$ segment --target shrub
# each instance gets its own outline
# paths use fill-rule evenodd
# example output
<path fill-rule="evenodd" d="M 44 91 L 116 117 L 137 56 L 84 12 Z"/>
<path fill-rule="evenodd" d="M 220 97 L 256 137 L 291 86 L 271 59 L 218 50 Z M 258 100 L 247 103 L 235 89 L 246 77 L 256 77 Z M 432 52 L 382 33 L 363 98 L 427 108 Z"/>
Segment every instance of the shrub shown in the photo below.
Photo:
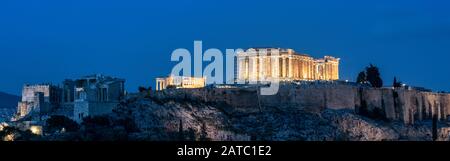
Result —
<path fill-rule="evenodd" d="M 55 115 L 46 120 L 46 124 L 45 128 L 47 132 L 55 132 L 60 131 L 64 128 L 67 132 L 74 132 L 79 130 L 79 125 L 74 121 L 69 118 L 64 116 Z"/>

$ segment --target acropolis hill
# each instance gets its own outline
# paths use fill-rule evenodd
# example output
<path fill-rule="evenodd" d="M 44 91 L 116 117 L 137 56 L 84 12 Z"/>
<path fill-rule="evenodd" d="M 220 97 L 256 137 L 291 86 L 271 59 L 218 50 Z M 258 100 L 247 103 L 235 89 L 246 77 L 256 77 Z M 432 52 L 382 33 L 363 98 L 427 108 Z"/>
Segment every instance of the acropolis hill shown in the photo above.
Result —
<path fill-rule="evenodd" d="M 134 98 L 126 105 L 120 108 L 125 113 L 134 113 L 138 124 L 143 128 L 148 129 L 159 127 L 154 121 L 156 119 L 165 125 L 160 130 L 175 132 L 179 130 L 180 125 L 187 130 L 193 130 L 197 135 L 205 131 L 211 140 L 232 140 L 236 141 L 257 140 L 308 140 L 312 141 L 331 140 L 364 140 L 368 141 L 395 140 L 432 140 L 432 131 L 431 121 L 434 115 L 438 119 L 437 140 L 450 140 L 450 127 L 447 123 L 447 118 L 449 114 L 450 94 L 435 93 L 407 87 L 397 88 L 374 88 L 369 86 L 341 81 L 288 81 L 280 83 L 280 90 L 277 95 L 263 96 L 258 94 L 258 86 L 241 86 L 237 87 L 221 86 L 192 89 L 168 89 L 153 93 L 149 96 L 139 96 Z M 143 117 L 137 113 L 142 110 L 151 115 Z M 161 138 L 171 140 L 169 136 L 165 136 Z M 146 138 L 145 134 L 140 136 Z"/>
<path fill-rule="evenodd" d="M 173 83 L 166 83 L 174 81 L 165 81 L 163 85 L 173 85 L 182 89 L 176 92 L 184 92 L 183 97 L 187 95 L 192 96 L 197 100 L 220 102 L 225 102 L 233 107 L 231 111 L 238 111 L 239 109 L 254 110 L 265 110 L 261 107 L 276 107 L 274 108 L 286 107 L 294 109 L 301 109 L 305 108 L 312 109 L 350 109 L 367 115 L 380 117 L 384 119 L 401 121 L 407 124 L 412 124 L 417 120 L 429 119 L 435 116 L 440 120 L 445 120 L 450 113 L 450 95 L 442 93 L 435 93 L 419 88 L 406 87 L 392 88 L 373 88 L 361 84 L 339 81 L 339 67 L 340 59 L 330 56 L 326 56 L 322 59 L 315 59 L 308 55 L 299 53 L 291 49 L 269 48 L 251 48 L 246 51 L 238 53 L 237 60 L 237 80 L 244 82 L 277 79 L 283 82 L 278 93 L 273 96 L 260 96 L 257 91 L 257 85 L 237 86 L 229 86 L 209 89 L 200 88 L 204 86 L 204 78 L 199 81 L 192 81 L 197 79 L 189 79 L 183 78 L 178 85 Z M 182 86 L 186 84 L 190 85 L 198 83 L 197 86 Z M 193 91 L 187 89 L 193 87 Z M 168 97 L 178 97 L 176 95 Z M 161 86 L 158 82 L 157 87 Z"/>
<path fill-rule="evenodd" d="M 156 89 L 140 88 L 138 93 L 129 93 L 124 91 L 124 79 L 97 75 L 64 81 L 63 86 L 55 89 L 60 92 L 42 92 L 42 87 L 47 91 L 52 91 L 50 86 L 24 86 L 24 98 L 19 104 L 19 115 L 23 122 L 18 121 L 9 124 L 26 130 L 32 127 L 46 129 L 45 120 L 54 115 L 64 115 L 80 124 L 80 129 L 66 133 L 44 133 L 40 130 L 41 140 L 79 140 L 88 141 L 105 140 L 109 141 L 122 140 L 145 141 L 209 140 L 218 141 L 324 141 L 368 141 L 401 140 L 419 141 L 426 140 L 450 141 L 450 127 L 448 119 L 450 112 L 450 94 L 434 92 L 421 88 L 407 86 L 389 87 L 374 87 L 367 83 L 358 83 L 339 80 L 339 58 L 326 56 L 322 59 L 316 59 L 289 49 L 281 51 L 279 55 L 254 55 L 247 53 L 239 53 L 238 60 L 237 77 L 245 84 L 205 84 L 206 77 L 201 78 L 172 76 L 165 78 L 157 78 Z M 266 83 L 250 84 L 249 82 L 263 79 L 280 79 L 279 90 L 275 95 L 261 95 L 260 91 L 261 87 L 268 87 Z M 94 120 L 103 120 L 104 122 L 98 124 Z M 34 124 L 26 124 L 30 118 Z M 254 51 L 261 52 L 260 48 Z M 59 98 L 54 101 L 50 98 Z"/>
<path fill-rule="evenodd" d="M 289 135 L 312 132 L 302 128 L 311 128 L 313 134 L 299 137 L 308 140 L 340 140 L 339 135 L 326 134 L 322 135 L 316 133 L 328 133 L 324 129 L 301 123 L 311 121 L 319 123 L 323 120 L 330 121 L 332 126 L 338 131 L 343 132 L 346 138 L 350 140 L 430 140 L 433 132 L 430 122 L 435 118 L 439 123 L 436 133 L 437 140 L 450 140 L 450 130 L 447 118 L 450 114 L 450 93 L 437 93 L 421 88 L 407 86 L 395 87 L 381 87 L 375 88 L 370 85 L 339 80 L 339 58 L 327 56 L 322 59 L 315 59 L 305 54 L 300 54 L 291 49 L 281 49 L 279 54 L 271 56 L 271 50 L 280 50 L 276 48 L 269 48 L 263 49 L 255 48 L 252 55 L 248 52 L 239 53 L 237 60 L 237 77 L 239 81 L 246 82 L 275 79 L 281 80 L 280 89 L 276 95 L 261 95 L 258 90 L 266 85 L 253 85 L 249 84 L 239 85 L 215 85 L 202 88 L 184 88 L 182 84 L 196 84 L 188 80 L 175 88 L 161 90 L 151 95 L 152 99 L 166 106 L 165 102 L 183 102 L 204 103 L 207 108 L 215 108 L 232 120 L 236 120 L 232 126 L 232 140 L 245 140 L 254 136 L 267 137 L 273 140 L 300 139 Z M 219 130 L 225 122 L 211 120 L 207 124 L 217 124 L 210 138 L 217 140 L 223 140 L 223 133 L 230 133 Z M 181 114 L 178 118 L 186 122 L 191 128 L 200 129 L 204 125 L 196 123 L 196 121 L 204 121 L 191 118 L 187 119 Z M 262 135 L 268 131 L 255 132 L 256 128 L 270 129 L 276 126 L 283 126 L 269 133 L 274 133 L 268 136 Z M 200 108 L 198 111 L 190 113 L 196 117 L 207 117 Z M 317 114 L 320 119 L 312 119 L 306 113 Z M 177 124 L 170 124 L 173 129 L 174 131 Z M 302 125 L 291 125 L 297 121 Z M 300 121 L 296 119 L 290 117 L 300 117 Z M 187 105 L 190 112 L 192 105 Z M 266 52 L 261 56 L 260 50 Z M 251 117 L 258 120 L 249 121 Z M 260 123 L 260 119 L 266 120 Z"/>
<path fill-rule="evenodd" d="M 393 88 L 375 88 L 344 82 L 337 81 L 333 82 L 305 82 L 285 82 L 281 84 L 278 94 L 271 96 L 263 96 L 258 94 L 258 88 L 254 87 L 242 88 L 234 88 L 194 89 L 171 90 L 160 93 L 155 93 L 155 97 L 178 99 L 183 99 L 188 98 L 192 100 L 199 100 L 207 102 L 225 103 L 230 106 L 227 110 L 230 114 L 237 114 L 241 111 L 252 111 L 256 112 L 276 109 L 289 110 L 302 110 L 304 109 L 316 111 L 327 109 L 339 110 L 343 109 L 352 110 L 356 112 L 366 112 L 369 117 L 372 116 L 394 121 L 401 121 L 406 124 L 414 124 L 415 121 L 430 119 L 435 115 L 440 120 L 445 121 L 450 114 L 450 94 L 442 93 L 437 93 L 413 89 L 403 88 L 391 89 Z"/>

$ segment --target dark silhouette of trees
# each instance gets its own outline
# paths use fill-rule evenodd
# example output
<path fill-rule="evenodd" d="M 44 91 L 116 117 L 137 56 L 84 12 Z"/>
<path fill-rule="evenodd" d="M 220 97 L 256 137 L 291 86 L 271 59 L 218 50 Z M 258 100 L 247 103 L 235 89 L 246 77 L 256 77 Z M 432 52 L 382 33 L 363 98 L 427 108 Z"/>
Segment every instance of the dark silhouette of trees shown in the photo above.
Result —
<path fill-rule="evenodd" d="M 370 65 L 370 66 L 366 68 L 367 81 L 374 87 L 379 88 L 383 86 L 383 80 L 382 82 L 380 71 L 379 73 L 379 68 L 371 64 Z"/>
<path fill-rule="evenodd" d="M 393 86 L 394 88 L 398 88 L 402 86 L 402 82 L 398 81 L 396 77 L 394 77 Z"/>
<path fill-rule="evenodd" d="M 367 81 L 365 72 L 363 71 L 364 72 L 360 72 L 357 77 L 356 82 L 358 83 L 362 83 L 360 84 L 365 83 L 367 82 Z"/>
<path fill-rule="evenodd" d="M 147 89 L 145 87 L 141 86 L 139 86 L 138 89 L 139 93 L 143 93 L 147 91 Z"/>
<path fill-rule="evenodd" d="M 75 132 L 79 130 L 79 126 L 76 122 L 69 118 L 65 116 L 53 115 L 55 116 L 52 116 L 48 119 L 46 120 L 46 124 L 45 128 L 47 132 L 57 132 L 62 130 L 63 129 L 68 132 Z"/>
<path fill-rule="evenodd" d="M 135 132 L 139 131 L 133 119 L 129 118 L 117 117 L 106 115 L 100 115 L 96 116 L 90 116 L 83 119 L 82 127 L 80 131 L 82 132 L 82 139 L 86 141 L 127 141 L 129 134 Z"/>
<path fill-rule="evenodd" d="M 373 87 L 379 88 L 383 86 L 383 80 L 381 79 L 381 75 L 378 68 L 372 64 L 371 64 L 367 67 L 366 67 L 365 71 L 360 72 L 358 75 L 357 79 L 357 83 L 364 83 L 369 82 L 372 86 Z"/>

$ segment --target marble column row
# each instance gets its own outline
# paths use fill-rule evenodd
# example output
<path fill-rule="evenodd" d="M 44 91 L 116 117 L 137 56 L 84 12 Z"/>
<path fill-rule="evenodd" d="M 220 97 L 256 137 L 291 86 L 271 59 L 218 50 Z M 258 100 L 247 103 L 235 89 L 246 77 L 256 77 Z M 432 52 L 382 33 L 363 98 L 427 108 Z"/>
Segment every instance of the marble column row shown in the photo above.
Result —
<path fill-rule="evenodd" d="M 156 91 L 160 91 L 166 89 L 167 85 L 165 80 L 161 79 L 157 79 L 156 82 Z"/>
<path fill-rule="evenodd" d="M 264 78 L 277 78 L 289 80 L 311 80 L 315 79 L 317 71 L 315 69 L 314 60 L 310 59 L 296 57 L 290 56 L 264 56 L 260 57 L 256 56 L 250 57 L 238 57 L 238 79 L 242 80 L 251 81 L 261 80 Z"/>

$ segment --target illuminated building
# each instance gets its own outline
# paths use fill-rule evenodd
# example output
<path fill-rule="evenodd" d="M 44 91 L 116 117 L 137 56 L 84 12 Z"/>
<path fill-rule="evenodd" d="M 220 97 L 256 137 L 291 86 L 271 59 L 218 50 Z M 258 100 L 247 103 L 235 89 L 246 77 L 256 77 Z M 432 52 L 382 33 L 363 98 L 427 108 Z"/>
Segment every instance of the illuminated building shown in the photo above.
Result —
<path fill-rule="evenodd" d="M 162 78 L 156 78 L 156 90 L 159 91 L 169 88 L 201 88 L 205 87 L 206 81 L 206 79 L 204 78 L 189 77 L 177 76 L 168 76 L 170 77 Z"/>
<path fill-rule="evenodd" d="M 238 53 L 237 60 L 237 77 L 238 81 L 261 81 L 275 79 L 287 81 L 292 80 L 325 80 L 330 81 L 339 79 L 339 58 L 329 56 L 319 59 L 315 59 L 308 55 L 298 53 L 291 49 L 269 48 L 251 48 L 244 52 Z"/>

